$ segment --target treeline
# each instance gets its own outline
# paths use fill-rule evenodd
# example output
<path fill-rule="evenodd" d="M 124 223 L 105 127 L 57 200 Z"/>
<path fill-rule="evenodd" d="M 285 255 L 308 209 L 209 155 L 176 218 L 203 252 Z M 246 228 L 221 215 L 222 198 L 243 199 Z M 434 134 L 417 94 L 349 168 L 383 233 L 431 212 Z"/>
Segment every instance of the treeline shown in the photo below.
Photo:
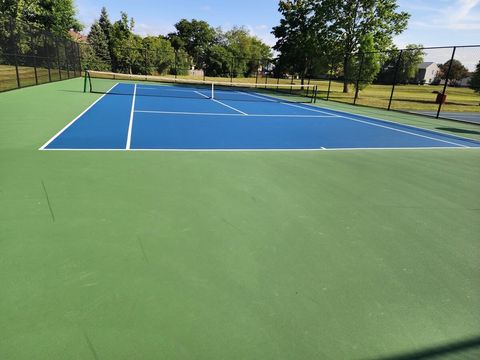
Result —
<path fill-rule="evenodd" d="M 112 23 L 109 18 L 106 8 L 102 8 L 99 19 L 94 22 L 88 35 L 88 46 L 84 48 L 84 66 L 96 70 L 105 70 L 117 72 L 143 74 L 162 74 L 171 73 L 180 75 L 187 74 L 189 70 L 203 70 L 207 76 L 249 76 L 257 71 L 258 67 L 269 62 L 272 56 L 270 47 L 251 34 L 244 27 L 235 27 L 228 31 L 224 31 L 220 28 L 215 29 L 204 21 L 183 19 L 175 24 L 176 31 L 165 36 L 151 36 L 141 37 L 133 32 L 135 24 L 133 19 L 122 11 L 120 19 Z"/>

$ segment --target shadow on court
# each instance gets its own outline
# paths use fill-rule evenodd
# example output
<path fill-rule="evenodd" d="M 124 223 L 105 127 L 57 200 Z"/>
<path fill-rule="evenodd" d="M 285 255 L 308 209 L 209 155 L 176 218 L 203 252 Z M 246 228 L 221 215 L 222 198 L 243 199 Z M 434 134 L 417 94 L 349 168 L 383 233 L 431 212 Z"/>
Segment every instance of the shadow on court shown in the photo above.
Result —
<path fill-rule="evenodd" d="M 371 359 L 372 360 L 432 360 L 461 359 L 480 359 L 480 336 L 459 341 L 444 344 L 434 347 L 432 347 L 413 352 Z"/>
<path fill-rule="evenodd" d="M 480 135 L 480 131 L 465 129 L 456 128 L 450 127 L 437 127 L 436 129 L 453 133 L 460 134 L 471 134 Z"/>

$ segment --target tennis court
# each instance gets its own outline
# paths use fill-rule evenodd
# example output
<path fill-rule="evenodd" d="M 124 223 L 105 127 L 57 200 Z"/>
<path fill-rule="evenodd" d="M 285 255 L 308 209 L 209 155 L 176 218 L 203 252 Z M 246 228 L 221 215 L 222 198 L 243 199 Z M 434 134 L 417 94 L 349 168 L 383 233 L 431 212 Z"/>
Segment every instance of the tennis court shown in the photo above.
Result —
<path fill-rule="evenodd" d="M 214 87 L 214 91 L 195 85 L 104 80 L 94 81 L 93 92 L 82 93 L 83 79 L 73 79 L 0 94 L 0 281 L 3 290 L 0 299 L 0 352 L 2 359 L 395 359 L 409 359 L 429 354 L 471 358 L 478 358 L 480 313 L 479 266 L 480 137 L 477 125 L 364 109 L 328 102 L 317 102 L 263 90 Z"/>
<path fill-rule="evenodd" d="M 473 140 L 358 115 L 325 109 L 310 104 L 298 103 L 286 97 L 276 97 L 265 94 L 265 88 L 243 89 L 230 84 L 182 84 L 120 83 L 114 84 L 101 98 L 41 147 L 47 150 L 215 150 L 314 150 L 388 148 L 458 148 L 479 147 L 480 143 Z M 313 98 L 307 97 L 311 103 Z"/>

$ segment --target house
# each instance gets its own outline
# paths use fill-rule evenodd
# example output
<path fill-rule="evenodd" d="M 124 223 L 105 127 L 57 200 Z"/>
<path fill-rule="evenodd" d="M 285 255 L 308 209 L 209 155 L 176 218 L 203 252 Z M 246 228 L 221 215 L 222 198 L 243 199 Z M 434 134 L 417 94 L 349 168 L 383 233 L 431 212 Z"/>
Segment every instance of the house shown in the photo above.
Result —
<path fill-rule="evenodd" d="M 422 62 L 418 67 L 416 78 L 417 81 L 422 84 L 430 84 L 434 83 L 437 78 L 437 75 L 439 71 L 439 68 L 437 64 L 433 62 Z"/>
<path fill-rule="evenodd" d="M 461 79 L 456 82 L 456 86 L 463 87 L 468 87 L 470 86 L 470 82 L 473 75 L 473 73 L 471 72 L 469 72 L 466 77 L 465 77 Z"/>
<path fill-rule="evenodd" d="M 69 33 L 70 37 L 76 42 L 81 43 L 87 43 L 88 41 L 88 37 L 73 30 L 70 30 Z"/>

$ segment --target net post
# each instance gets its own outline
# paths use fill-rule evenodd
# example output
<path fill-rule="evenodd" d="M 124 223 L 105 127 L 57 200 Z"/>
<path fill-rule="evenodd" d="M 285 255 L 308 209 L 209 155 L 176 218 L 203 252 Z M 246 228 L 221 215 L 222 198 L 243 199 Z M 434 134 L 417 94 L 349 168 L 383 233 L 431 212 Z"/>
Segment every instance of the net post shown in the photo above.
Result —
<path fill-rule="evenodd" d="M 212 80 L 211 87 L 211 98 L 213 101 L 214 97 L 214 83 Z"/>

